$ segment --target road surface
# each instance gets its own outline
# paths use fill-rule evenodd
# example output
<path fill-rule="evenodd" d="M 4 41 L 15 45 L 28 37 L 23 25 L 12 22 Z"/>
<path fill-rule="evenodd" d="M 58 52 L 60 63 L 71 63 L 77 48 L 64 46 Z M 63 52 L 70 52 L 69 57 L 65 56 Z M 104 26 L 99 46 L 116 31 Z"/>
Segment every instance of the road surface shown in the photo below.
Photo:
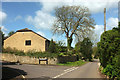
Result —
<path fill-rule="evenodd" d="M 80 67 L 75 70 L 74 70 L 71 72 L 69 72 L 59 77 L 62 78 L 102 78 L 100 75 L 99 71 L 98 70 L 98 66 L 97 62 L 90 62 Z"/>
<path fill-rule="evenodd" d="M 4 65 L 2 66 L 12 68 L 18 70 L 19 73 L 20 73 L 25 77 L 23 78 L 102 78 L 99 73 L 98 68 L 98 62 L 96 61 L 94 62 L 90 62 L 84 65 L 75 67 L 62 66 L 58 66 L 42 65 L 30 65 L 26 64 L 18 65 L 13 65 L 7 64 L 9 65 Z M 22 71 L 22 72 L 19 72 L 20 71 L 22 70 Z M 24 73 L 22 73 L 23 72 L 24 71 Z"/>

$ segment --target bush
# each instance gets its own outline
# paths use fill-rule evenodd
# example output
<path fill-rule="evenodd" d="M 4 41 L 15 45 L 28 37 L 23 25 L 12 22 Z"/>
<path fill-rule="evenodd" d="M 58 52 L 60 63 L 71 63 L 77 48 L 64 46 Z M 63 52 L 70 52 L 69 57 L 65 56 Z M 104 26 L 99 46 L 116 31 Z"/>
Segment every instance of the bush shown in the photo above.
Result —
<path fill-rule="evenodd" d="M 97 46 L 95 46 L 91 49 L 93 49 L 93 52 L 94 58 L 98 59 L 99 56 Z"/>
<path fill-rule="evenodd" d="M 119 46 L 120 42 L 120 32 L 116 29 L 115 28 L 113 29 L 105 32 L 101 35 L 101 39 L 99 43 L 97 44 L 98 48 L 99 57 L 101 64 L 104 68 L 108 65 L 106 64 L 112 63 L 113 57 L 114 57 L 119 54 L 120 54 L 120 44 Z"/>
<path fill-rule="evenodd" d="M 11 49 L 13 48 L 7 47 L 5 50 L 3 47 L 3 53 L 8 53 L 18 55 L 20 56 L 24 56 L 25 55 L 24 51 L 20 50 L 18 50 L 15 48 Z"/>
<path fill-rule="evenodd" d="M 51 39 L 50 44 L 48 50 L 48 52 L 53 53 L 54 53 L 58 52 L 57 47 L 55 43 L 54 41 L 53 43 L 53 39 Z"/>
<path fill-rule="evenodd" d="M 63 46 L 65 45 L 64 41 L 58 41 L 56 45 L 58 53 L 59 52 L 67 52 L 67 47 Z"/>
<path fill-rule="evenodd" d="M 110 64 L 108 64 L 102 71 L 102 73 L 107 74 L 105 75 L 109 76 L 109 78 L 114 80 L 114 78 L 119 76 L 120 75 L 120 71 L 117 67 Z"/>
<path fill-rule="evenodd" d="M 118 28 L 113 28 L 112 30 L 106 31 L 101 35 L 101 39 L 99 43 L 97 44 L 99 56 L 100 61 L 101 65 L 103 68 L 103 73 L 107 75 L 108 77 L 109 75 L 109 78 L 114 80 L 116 78 L 114 77 L 119 78 L 120 78 L 120 23 Z"/>
<path fill-rule="evenodd" d="M 60 53 L 59 56 L 64 56 L 64 53 Z"/>
<path fill-rule="evenodd" d="M 92 61 L 92 52 L 93 54 L 92 47 L 92 43 L 89 38 L 84 38 L 84 39 L 80 44 L 80 51 L 82 55 L 82 58 L 83 56 L 85 60 L 89 59 L 87 60 Z"/>
<path fill-rule="evenodd" d="M 38 51 L 40 52 L 36 52 L 36 50 L 29 50 L 28 52 L 24 52 L 20 50 L 18 50 L 15 48 L 11 49 L 13 48 L 7 47 L 9 48 L 3 49 L 3 53 L 8 53 L 17 55 L 22 56 L 27 56 L 39 58 L 40 57 L 47 57 L 51 58 L 59 56 L 58 55 L 58 53 L 56 53 L 44 52 Z"/>

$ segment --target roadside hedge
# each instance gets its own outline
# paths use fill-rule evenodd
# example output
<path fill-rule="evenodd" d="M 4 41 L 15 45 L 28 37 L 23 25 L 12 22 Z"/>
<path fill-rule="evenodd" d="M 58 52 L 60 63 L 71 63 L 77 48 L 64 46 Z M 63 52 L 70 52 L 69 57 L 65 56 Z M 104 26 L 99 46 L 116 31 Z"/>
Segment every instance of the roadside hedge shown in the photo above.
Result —
<path fill-rule="evenodd" d="M 102 68 L 103 66 L 103 70 L 102 72 L 108 76 L 109 76 L 109 78 L 114 80 L 115 78 L 119 78 L 120 80 L 120 26 L 117 28 L 113 28 L 112 30 L 106 31 L 101 35 L 101 38 L 100 43 L 99 41 L 97 45 L 98 49 L 99 57 Z"/>
<path fill-rule="evenodd" d="M 23 50 L 18 50 L 15 48 L 11 49 L 13 48 L 8 47 L 5 49 L 3 49 L 3 53 L 8 53 L 17 55 L 22 56 L 27 56 L 39 58 L 40 57 L 47 57 L 51 58 L 59 56 L 58 55 L 58 53 L 54 53 L 46 52 L 40 52 L 42 51 L 37 52 L 34 50 L 30 50 L 27 52 L 21 51 Z"/>

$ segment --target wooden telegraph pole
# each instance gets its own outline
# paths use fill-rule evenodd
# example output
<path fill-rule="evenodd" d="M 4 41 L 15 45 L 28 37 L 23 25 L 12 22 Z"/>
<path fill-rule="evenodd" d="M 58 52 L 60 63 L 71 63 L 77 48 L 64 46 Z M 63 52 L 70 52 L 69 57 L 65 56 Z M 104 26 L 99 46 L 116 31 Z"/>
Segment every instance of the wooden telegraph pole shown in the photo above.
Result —
<path fill-rule="evenodd" d="M 106 31 L 106 8 L 104 8 L 104 31 Z"/>

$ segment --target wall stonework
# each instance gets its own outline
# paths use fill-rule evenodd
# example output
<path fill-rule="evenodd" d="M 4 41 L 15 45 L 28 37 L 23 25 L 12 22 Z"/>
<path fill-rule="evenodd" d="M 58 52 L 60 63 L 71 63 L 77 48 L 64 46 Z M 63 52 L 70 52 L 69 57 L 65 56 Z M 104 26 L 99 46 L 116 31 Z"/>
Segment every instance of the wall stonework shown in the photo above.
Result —
<path fill-rule="evenodd" d="M 4 61 L 13 62 L 17 62 L 18 61 L 22 64 L 39 64 L 39 59 L 45 59 L 47 58 L 39 58 L 38 60 L 38 58 L 26 56 L 18 56 L 13 54 L 3 53 L 4 54 L 0 54 L 1 58 L 0 59 Z M 60 63 L 73 62 L 77 61 L 77 57 L 75 56 L 59 56 L 61 57 L 53 58 L 48 58 L 48 64 L 55 64 Z M 46 64 L 46 61 L 40 61 L 40 64 Z"/>
<path fill-rule="evenodd" d="M 0 56 L 2 56 L 1 60 L 11 62 L 17 62 L 18 61 L 22 64 L 39 64 L 39 60 L 38 58 L 26 56 L 19 56 L 12 54 L 0 54 Z M 48 64 L 57 64 L 58 62 L 57 58 L 48 58 Z M 46 61 L 41 61 L 40 63 L 42 64 L 46 64 Z M 42 57 L 42 59 L 43 59 L 43 58 Z"/>
<path fill-rule="evenodd" d="M 60 63 L 73 62 L 77 61 L 77 56 L 61 56 L 59 57 L 58 58 L 58 62 Z"/>

